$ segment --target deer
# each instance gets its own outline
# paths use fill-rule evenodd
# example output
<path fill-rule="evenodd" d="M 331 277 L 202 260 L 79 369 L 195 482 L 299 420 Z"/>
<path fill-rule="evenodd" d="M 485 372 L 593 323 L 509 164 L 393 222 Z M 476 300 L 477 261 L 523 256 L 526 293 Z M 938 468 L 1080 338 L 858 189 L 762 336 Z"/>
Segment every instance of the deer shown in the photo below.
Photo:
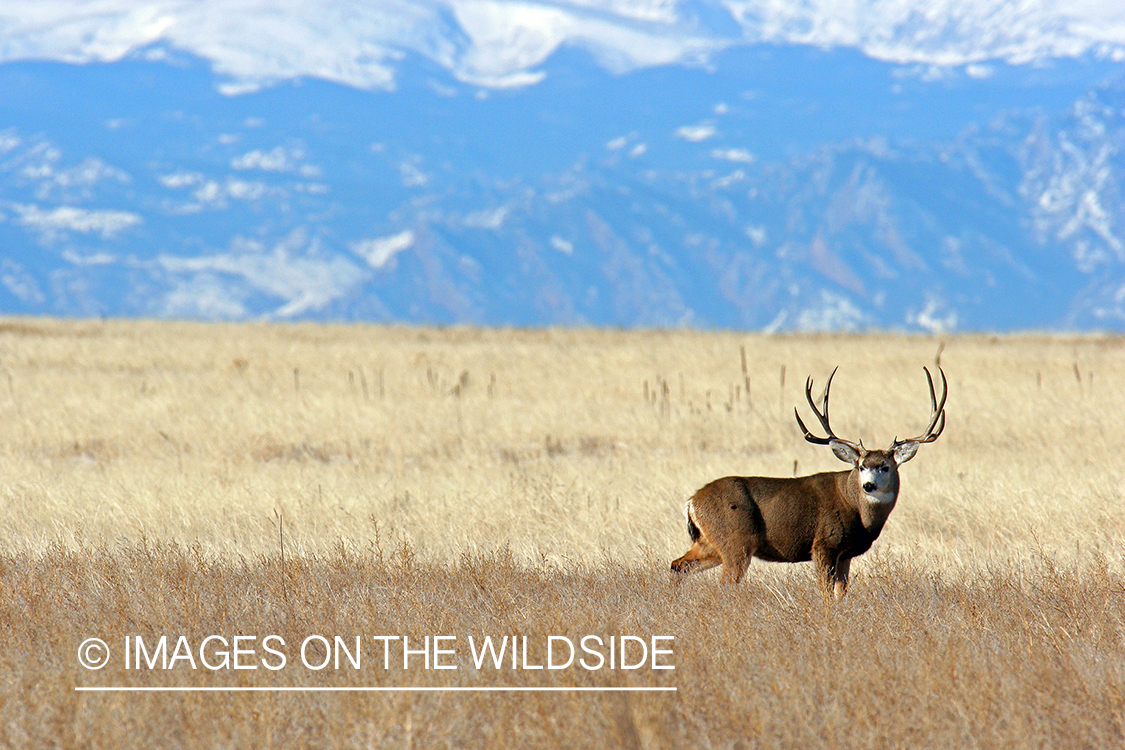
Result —
<path fill-rule="evenodd" d="M 939 367 L 943 389 L 939 401 L 929 369 L 924 367 L 930 393 L 931 415 L 926 429 L 918 436 L 901 440 L 896 437 L 888 449 L 867 449 L 862 444 L 837 437 L 829 421 L 829 392 L 838 367 L 832 371 L 825 386 L 819 410 L 812 397 L 813 377 L 806 380 L 805 395 L 826 436 L 815 435 L 806 427 L 796 407 L 793 411 L 806 442 L 829 446 L 836 458 L 851 465 L 851 469 L 796 477 L 727 477 L 711 481 L 696 492 L 686 503 L 687 526 L 693 547 L 670 564 L 673 573 L 686 574 L 722 565 L 722 580 L 736 585 L 743 579 L 752 558 L 776 562 L 814 562 L 823 593 L 841 601 L 847 590 L 851 560 L 867 551 L 880 534 L 897 501 L 900 486 L 899 467 L 914 457 L 921 444 L 934 442 L 944 430 L 948 385 L 944 371 Z"/>

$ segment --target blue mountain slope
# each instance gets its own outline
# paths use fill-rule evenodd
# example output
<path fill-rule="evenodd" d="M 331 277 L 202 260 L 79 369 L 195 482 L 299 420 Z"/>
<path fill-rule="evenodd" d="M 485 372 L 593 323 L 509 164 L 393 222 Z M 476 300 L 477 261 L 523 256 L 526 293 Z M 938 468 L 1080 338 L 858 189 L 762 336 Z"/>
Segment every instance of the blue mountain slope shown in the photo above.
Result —
<path fill-rule="evenodd" d="M 564 48 L 547 63 L 542 84 L 519 90 L 482 90 L 463 84 L 421 57 L 402 62 L 395 92 L 366 92 L 309 78 L 230 98 L 217 93 L 218 80 L 203 61 L 165 49 L 109 64 L 10 63 L 0 66 L 0 310 L 11 313 L 239 318 L 318 318 L 512 324 L 682 325 L 794 329 L 892 327 L 909 329 L 1120 328 L 1125 324 L 1125 206 L 1122 201 L 1123 93 L 1117 68 L 1092 59 L 1028 68 L 1002 65 L 943 73 L 881 63 L 847 50 L 761 46 L 735 48 L 712 57 L 707 68 L 664 67 L 611 76 L 580 51 Z"/>

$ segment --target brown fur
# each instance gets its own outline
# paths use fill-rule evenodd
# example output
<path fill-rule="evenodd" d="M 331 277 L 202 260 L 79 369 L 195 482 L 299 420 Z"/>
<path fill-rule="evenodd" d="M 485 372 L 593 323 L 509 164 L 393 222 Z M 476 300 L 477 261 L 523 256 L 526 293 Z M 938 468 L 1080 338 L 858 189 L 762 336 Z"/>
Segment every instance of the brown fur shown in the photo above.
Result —
<path fill-rule="evenodd" d="M 825 388 L 822 407 L 818 409 L 811 396 L 811 378 L 806 385 L 807 400 L 829 436 L 820 438 L 808 432 L 798 414 L 797 421 L 809 442 L 830 446 L 835 456 L 852 465 L 851 470 L 793 478 L 727 477 L 713 481 L 697 491 L 687 504 L 688 528 L 694 544 L 684 555 L 671 562 L 672 571 L 684 574 L 723 565 L 723 579 L 734 584 L 742 579 L 753 557 L 773 562 L 815 562 L 821 584 L 839 600 L 847 590 L 851 559 L 867 551 L 878 536 L 897 501 L 899 486 L 898 466 L 913 458 L 920 444 L 934 441 L 943 430 L 946 381 L 942 372 L 943 394 L 939 405 L 928 369 L 932 410 L 930 424 L 922 436 L 894 442 L 888 450 L 873 450 L 835 437 L 828 420 L 828 400 L 831 376 Z"/>
<path fill-rule="evenodd" d="M 866 552 L 877 537 L 894 505 L 893 501 L 874 507 L 862 497 L 858 467 L 848 471 L 824 473 L 799 478 L 727 477 L 713 481 L 696 492 L 689 502 L 689 520 L 699 531 L 698 538 L 689 551 L 672 563 L 672 571 L 686 573 L 723 565 L 723 579 L 736 584 L 744 576 L 752 557 L 774 562 L 802 562 L 815 559 L 822 583 L 842 595 L 847 586 L 850 558 Z M 874 451 L 865 456 L 866 461 L 888 460 L 884 451 Z"/>

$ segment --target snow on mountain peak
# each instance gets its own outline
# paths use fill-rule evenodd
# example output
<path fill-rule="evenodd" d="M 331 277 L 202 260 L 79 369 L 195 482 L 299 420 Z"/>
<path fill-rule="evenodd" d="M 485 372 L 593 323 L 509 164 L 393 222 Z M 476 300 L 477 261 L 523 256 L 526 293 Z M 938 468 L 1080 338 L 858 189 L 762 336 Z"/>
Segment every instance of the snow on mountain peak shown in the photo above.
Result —
<path fill-rule="evenodd" d="M 365 89 L 394 89 L 397 64 L 407 51 L 428 58 L 466 82 L 489 88 L 533 85 L 544 77 L 538 67 L 562 45 L 586 48 L 604 66 L 613 72 L 702 59 L 715 50 L 752 41 L 856 48 L 873 57 L 890 61 L 954 66 L 998 58 L 1014 62 L 1092 54 L 1125 60 L 1125 5 L 1104 0 L 1024 0 L 1014 3 L 1003 0 L 814 0 L 795 4 L 769 0 L 432 0 L 315 0 L 187 2 L 180 0 L 103 0 L 94 6 L 81 0 L 41 0 L 0 9 L 0 61 L 48 59 L 72 62 L 111 61 L 163 44 L 206 58 L 227 79 L 221 90 L 232 95 L 293 77 L 318 77 Z"/>

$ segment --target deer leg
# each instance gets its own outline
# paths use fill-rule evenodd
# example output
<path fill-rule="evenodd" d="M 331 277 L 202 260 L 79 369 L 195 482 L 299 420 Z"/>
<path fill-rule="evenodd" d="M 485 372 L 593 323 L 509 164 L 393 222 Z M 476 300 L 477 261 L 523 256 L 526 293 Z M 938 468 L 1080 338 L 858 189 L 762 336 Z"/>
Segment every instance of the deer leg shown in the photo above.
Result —
<path fill-rule="evenodd" d="M 827 596 L 837 590 L 840 585 L 838 576 L 839 570 L 839 559 L 836 553 L 823 547 L 814 547 L 812 554 L 813 560 L 817 568 L 818 576 L 822 591 Z M 846 587 L 848 564 L 845 563 L 844 571 L 843 586 Z M 842 595 L 842 589 L 836 596 L 837 601 Z"/>
<path fill-rule="evenodd" d="M 671 563 L 671 570 L 676 573 L 683 574 L 710 569 L 722 563 L 722 559 L 717 551 L 701 537 L 685 554 Z"/>
<path fill-rule="evenodd" d="M 724 581 L 728 583 L 735 584 L 739 583 L 745 574 L 749 566 L 752 556 L 748 551 L 740 551 L 739 552 L 726 555 L 723 558 L 723 567 L 722 576 Z"/>
<path fill-rule="evenodd" d="M 841 556 L 837 560 L 831 575 L 834 597 L 836 601 L 840 601 L 846 592 L 849 576 L 851 558 Z"/>

